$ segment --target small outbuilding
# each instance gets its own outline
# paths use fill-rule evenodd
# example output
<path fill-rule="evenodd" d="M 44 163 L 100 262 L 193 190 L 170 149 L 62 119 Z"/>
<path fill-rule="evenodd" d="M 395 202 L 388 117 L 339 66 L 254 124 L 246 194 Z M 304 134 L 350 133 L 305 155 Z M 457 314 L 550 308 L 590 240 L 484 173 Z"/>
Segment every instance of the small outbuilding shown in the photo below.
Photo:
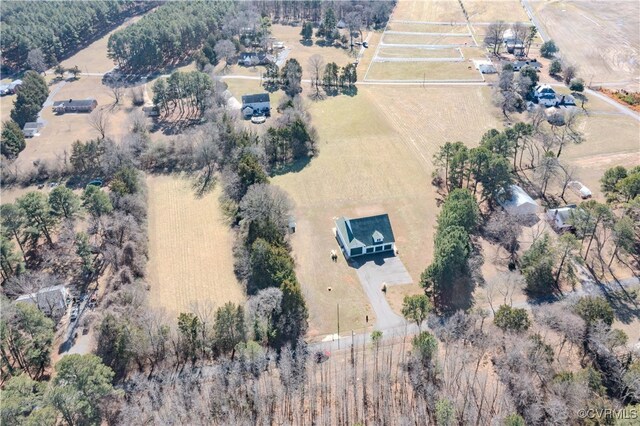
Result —
<path fill-rule="evenodd" d="M 483 74 L 494 74 L 498 72 L 493 64 L 481 64 L 479 65 L 478 66 L 478 70 Z"/>
<path fill-rule="evenodd" d="M 53 111 L 58 114 L 71 113 L 89 113 L 93 111 L 98 105 L 96 99 L 90 99 L 78 100 L 71 99 L 63 101 L 55 101 L 53 104 Z"/>
<path fill-rule="evenodd" d="M 555 209 L 549 209 L 546 214 L 547 219 L 551 224 L 556 231 L 561 233 L 571 231 L 574 227 L 570 224 L 570 220 L 572 213 L 576 207 L 575 205 L 569 205 L 567 206 Z"/>
<path fill-rule="evenodd" d="M 270 116 L 270 98 L 268 93 L 263 93 L 259 94 L 254 94 L 246 95 L 242 96 L 242 106 L 241 110 L 244 118 L 248 119 L 254 116 L 264 115 L 265 116 Z"/>
<path fill-rule="evenodd" d="M 67 306 L 68 292 L 64 285 L 59 285 L 40 289 L 37 293 L 26 294 L 19 296 L 14 303 L 23 303 L 35 305 L 37 308 L 45 314 L 52 317 L 57 318 L 61 317 L 66 311 Z"/>
<path fill-rule="evenodd" d="M 519 186 L 515 185 L 511 185 L 509 188 L 509 197 L 503 196 L 498 196 L 498 202 L 508 214 L 522 216 L 528 216 L 537 214 L 539 205 Z"/>
<path fill-rule="evenodd" d="M 39 136 L 39 134 L 40 124 L 36 122 L 26 122 L 22 130 L 23 133 L 26 138 L 34 137 L 35 136 Z"/>
<path fill-rule="evenodd" d="M 393 231 L 387 214 L 351 219 L 344 217 L 340 217 L 335 221 L 336 227 L 336 237 L 345 254 L 349 258 L 369 254 L 374 254 L 391 251 L 395 251 L 395 241 Z"/>

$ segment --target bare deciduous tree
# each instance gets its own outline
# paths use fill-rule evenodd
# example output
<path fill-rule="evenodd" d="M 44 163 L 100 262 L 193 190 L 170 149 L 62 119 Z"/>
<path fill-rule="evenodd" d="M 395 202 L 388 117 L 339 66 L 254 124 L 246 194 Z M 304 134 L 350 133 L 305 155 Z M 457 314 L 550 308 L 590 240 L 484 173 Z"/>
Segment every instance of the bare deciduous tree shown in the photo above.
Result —
<path fill-rule="evenodd" d="M 318 100 L 323 97 L 321 90 L 321 82 L 322 76 L 324 72 L 325 66 L 325 62 L 323 58 L 317 54 L 313 54 L 309 59 L 309 67 L 311 74 L 311 84 L 314 90 L 313 94 L 310 96 L 314 99 Z"/>
<path fill-rule="evenodd" d="M 484 42 L 486 46 L 493 49 L 493 54 L 497 56 L 500 52 L 500 49 L 502 45 L 504 32 L 507 30 L 508 26 L 505 22 L 499 21 L 489 25 L 484 39 Z"/>
<path fill-rule="evenodd" d="M 123 99 L 125 94 L 125 89 L 123 85 L 119 83 L 114 83 L 114 84 L 110 86 L 110 96 L 114 99 L 114 103 L 113 105 L 114 107 L 118 105 L 122 102 Z"/>
<path fill-rule="evenodd" d="M 43 73 L 47 69 L 47 65 L 45 57 L 41 49 L 37 48 L 29 51 L 27 57 L 27 64 L 30 68 L 39 73 Z"/>
<path fill-rule="evenodd" d="M 88 118 L 90 126 L 100 134 L 100 139 L 105 139 L 110 123 L 110 119 L 109 112 L 103 107 L 97 108 L 90 114 Z"/>

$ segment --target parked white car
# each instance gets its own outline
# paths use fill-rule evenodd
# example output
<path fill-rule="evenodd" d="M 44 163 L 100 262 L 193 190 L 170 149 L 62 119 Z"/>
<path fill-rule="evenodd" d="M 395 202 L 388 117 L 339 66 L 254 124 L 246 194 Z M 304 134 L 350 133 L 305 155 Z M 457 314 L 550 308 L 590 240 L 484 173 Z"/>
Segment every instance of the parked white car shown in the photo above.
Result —
<path fill-rule="evenodd" d="M 569 187 L 577 193 L 579 194 L 582 199 L 587 199 L 592 197 L 592 193 L 590 189 L 578 181 L 570 181 L 568 184 Z"/>

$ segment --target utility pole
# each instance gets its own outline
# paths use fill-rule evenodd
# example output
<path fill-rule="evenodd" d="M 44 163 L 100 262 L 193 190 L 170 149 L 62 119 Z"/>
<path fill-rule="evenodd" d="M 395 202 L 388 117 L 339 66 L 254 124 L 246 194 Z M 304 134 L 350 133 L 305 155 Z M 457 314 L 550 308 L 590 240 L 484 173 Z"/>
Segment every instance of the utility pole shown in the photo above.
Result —
<path fill-rule="evenodd" d="M 338 349 L 340 349 L 340 335 L 339 337 L 340 331 L 339 314 L 339 302 L 337 305 L 337 325 L 338 343 Z"/>

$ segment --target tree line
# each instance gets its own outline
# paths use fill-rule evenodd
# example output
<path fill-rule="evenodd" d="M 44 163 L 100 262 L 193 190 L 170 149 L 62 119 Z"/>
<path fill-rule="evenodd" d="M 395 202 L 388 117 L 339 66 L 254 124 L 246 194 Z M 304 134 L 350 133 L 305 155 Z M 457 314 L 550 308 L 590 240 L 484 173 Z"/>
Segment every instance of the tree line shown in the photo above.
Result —
<path fill-rule="evenodd" d="M 35 7 L 31 3 L 17 2 L 3 2 L 1 8 L 3 35 L 0 45 L 2 52 L 2 67 L 15 71 L 22 69 L 27 62 L 29 52 L 37 49 L 44 54 L 45 65 L 54 65 L 63 59 L 119 24 L 126 18 L 142 13 L 156 6 L 160 2 L 126 1 L 102 1 L 43 3 Z"/>
<path fill-rule="evenodd" d="M 356 14 L 365 26 L 377 29 L 383 28 L 389 18 L 394 6 L 394 1 L 380 1 L 372 2 L 364 1 L 336 2 L 323 0 L 315 1 L 276 0 L 268 2 L 255 1 L 256 8 L 264 15 L 269 16 L 276 22 L 293 22 L 308 21 L 317 24 L 325 24 L 325 27 L 333 29 L 340 19 L 346 19 L 351 14 Z"/>
<path fill-rule="evenodd" d="M 234 7 L 234 2 L 217 2 L 196 1 L 192 2 L 167 2 L 163 4 L 154 12 L 145 16 L 139 21 L 111 35 L 108 42 L 108 56 L 117 63 L 122 70 L 133 70 L 137 72 L 160 69 L 166 66 L 175 65 L 190 58 L 203 44 L 209 34 L 220 32 L 225 18 Z"/>

